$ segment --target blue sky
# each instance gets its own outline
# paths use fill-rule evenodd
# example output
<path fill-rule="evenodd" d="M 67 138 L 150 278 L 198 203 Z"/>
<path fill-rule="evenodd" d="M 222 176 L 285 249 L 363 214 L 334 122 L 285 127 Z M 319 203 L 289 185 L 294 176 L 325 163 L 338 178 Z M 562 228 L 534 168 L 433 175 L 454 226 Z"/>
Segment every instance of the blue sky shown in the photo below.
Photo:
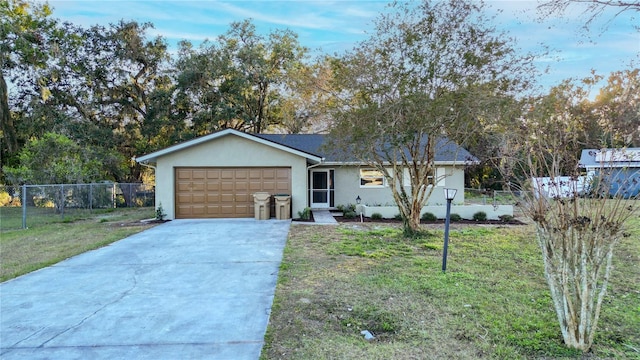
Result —
<path fill-rule="evenodd" d="M 49 0 L 49 4 L 54 8 L 53 16 L 83 26 L 113 23 L 121 19 L 153 23 L 155 27 L 149 34 L 164 36 L 175 51 L 175 44 L 183 38 L 197 44 L 206 39 L 214 40 L 228 29 L 230 22 L 251 18 L 259 32 L 266 33 L 276 29 L 290 29 L 297 33 L 301 44 L 313 50 L 313 54 L 339 52 L 352 48 L 355 43 L 366 38 L 373 28 L 373 21 L 379 13 L 385 11 L 388 1 L 345 0 L 323 1 L 294 0 L 284 1 L 269 0 L 255 1 L 216 1 L 210 0 L 188 1 L 149 0 Z M 561 17 L 552 18 L 542 23 L 536 21 L 536 1 L 513 0 L 509 1 L 486 1 L 491 8 L 504 10 L 495 20 L 495 25 L 517 40 L 517 46 L 524 51 L 535 51 L 546 45 L 552 49 L 551 54 L 536 59 L 540 70 L 548 67 L 549 72 L 541 76 L 539 83 L 545 88 L 559 84 L 561 80 L 568 78 L 582 78 L 589 75 L 593 69 L 603 76 L 613 71 L 627 69 L 640 66 L 640 29 L 640 13 L 626 12 L 613 19 L 612 10 L 604 14 L 592 26 L 588 36 L 579 30 L 585 19 L 581 8 L 575 7 Z"/>

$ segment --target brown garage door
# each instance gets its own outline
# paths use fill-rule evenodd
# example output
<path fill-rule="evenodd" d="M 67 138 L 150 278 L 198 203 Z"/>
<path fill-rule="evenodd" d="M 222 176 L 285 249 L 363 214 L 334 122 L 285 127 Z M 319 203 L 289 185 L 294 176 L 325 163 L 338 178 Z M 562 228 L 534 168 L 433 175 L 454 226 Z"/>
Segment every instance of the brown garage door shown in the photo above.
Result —
<path fill-rule="evenodd" d="M 176 210 L 176 218 L 242 218 L 254 216 L 254 206 L 253 193 L 263 191 L 272 194 L 291 193 L 291 168 L 175 168 L 176 192 L 175 196 Z"/>

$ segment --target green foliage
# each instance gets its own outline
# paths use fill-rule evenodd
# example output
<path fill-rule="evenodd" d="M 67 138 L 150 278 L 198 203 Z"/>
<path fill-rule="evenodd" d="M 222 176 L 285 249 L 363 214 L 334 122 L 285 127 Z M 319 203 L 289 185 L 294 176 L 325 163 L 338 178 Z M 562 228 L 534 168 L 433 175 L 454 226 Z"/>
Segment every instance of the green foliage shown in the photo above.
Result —
<path fill-rule="evenodd" d="M 10 182 L 16 184 L 64 184 L 90 182 L 98 180 L 100 176 L 100 162 L 88 150 L 81 147 L 66 136 L 54 133 L 45 133 L 41 139 L 33 139 L 19 152 L 19 166 L 15 167 L 4 166 L 5 175 Z"/>
<path fill-rule="evenodd" d="M 457 222 L 462 220 L 462 218 L 459 214 L 455 213 L 451 213 L 450 216 L 450 221 L 455 222 Z"/>
<path fill-rule="evenodd" d="M 357 215 L 355 211 L 348 210 L 343 213 L 344 218 L 348 219 L 352 219 L 356 217 Z"/>
<path fill-rule="evenodd" d="M 436 221 L 437 219 L 437 218 L 434 214 L 429 212 L 422 213 L 421 220 L 426 221 Z"/>
<path fill-rule="evenodd" d="M 392 187 L 395 202 L 406 216 L 404 223 L 408 233 L 419 230 L 420 211 L 434 189 L 429 185 L 434 168 L 435 155 L 442 144 L 436 140 L 444 135 L 452 142 L 461 143 L 477 132 L 477 118 L 490 119 L 499 118 L 512 109 L 503 105 L 512 92 L 527 88 L 528 71 L 534 69 L 531 60 L 515 53 L 515 44 L 503 34 L 496 32 L 491 19 L 485 16 L 484 4 L 471 1 L 423 1 L 418 3 L 406 2 L 394 2 L 377 20 L 374 34 L 336 62 L 334 69 L 336 80 L 344 90 L 337 93 L 347 96 L 340 103 L 350 104 L 337 112 L 331 133 L 332 147 L 360 157 L 361 161 L 382 172 L 389 183 L 410 184 L 411 193 L 403 186 Z M 388 164 L 397 164 L 400 158 L 402 171 L 387 171 Z"/>
<path fill-rule="evenodd" d="M 189 42 L 182 42 L 177 61 L 178 78 L 177 91 L 180 99 L 184 99 L 193 119 L 193 128 L 196 133 L 203 134 L 229 127 L 259 133 L 271 125 L 280 123 L 281 119 L 276 118 L 279 112 L 270 110 L 277 107 L 280 97 L 277 89 L 284 87 L 288 70 L 302 67 L 301 61 L 307 51 L 298 43 L 297 35 L 289 30 L 276 30 L 265 36 L 261 35 L 250 20 L 239 22 L 233 22 L 229 30 L 214 42 L 205 42 L 199 50 L 194 50 Z"/>
<path fill-rule="evenodd" d="M 484 221 L 487 219 L 487 215 L 486 213 L 482 211 L 477 211 L 479 212 L 474 213 L 473 218 L 473 220 L 478 221 Z"/>
<path fill-rule="evenodd" d="M 351 203 L 347 203 L 349 204 L 343 205 L 341 204 L 336 207 L 339 211 L 346 212 L 355 212 L 356 210 L 356 205 Z"/>
<path fill-rule="evenodd" d="M 311 210 L 308 206 L 301 211 L 298 212 L 298 215 L 299 219 L 304 220 L 310 220 L 311 218 Z"/>
<path fill-rule="evenodd" d="M 513 216 L 506 214 L 504 215 L 500 215 L 499 218 L 502 222 L 510 222 L 514 220 L 514 216 Z"/>
<path fill-rule="evenodd" d="M 163 221 L 166 216 L 166 213 L 165 213 L 161 203 L 160 202 L 155 212 L 155 219 L 159 221 Z"/>
<path fill-rule="evenodd" d="M 374 214 L 370 214 L 372 215 L 370 216 L 372 220 L 381 220 L 383 218 L 382 214 L 378 213 L 372 213 Z"/>

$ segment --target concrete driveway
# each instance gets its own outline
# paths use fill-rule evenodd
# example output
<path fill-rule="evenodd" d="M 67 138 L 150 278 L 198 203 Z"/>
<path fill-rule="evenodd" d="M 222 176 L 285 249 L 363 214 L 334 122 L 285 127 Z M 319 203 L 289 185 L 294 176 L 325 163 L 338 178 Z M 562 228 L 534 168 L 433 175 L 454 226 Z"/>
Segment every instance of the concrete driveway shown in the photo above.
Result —
<path fill-rule="evenodd" d="M 107 247 L 80 255 L 45 269 L 0 284 L 0 359 L 258 359 L 260 353 L 273 299 L 278 270 L 290 225 L 290 221 L 239 219 L 225 220 L 174 220 L 117 242 Z"/>

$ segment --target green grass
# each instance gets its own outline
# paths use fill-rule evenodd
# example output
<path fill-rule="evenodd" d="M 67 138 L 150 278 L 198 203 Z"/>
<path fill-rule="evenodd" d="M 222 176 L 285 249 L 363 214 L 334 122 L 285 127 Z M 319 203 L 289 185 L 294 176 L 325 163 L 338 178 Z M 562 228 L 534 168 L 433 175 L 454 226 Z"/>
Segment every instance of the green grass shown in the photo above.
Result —
<path fill-rule="evenodd" d="M 494 359 L 583 358 L 583 354 L 564 347 L 544 276 L 539 251 L 532 226 L 480 226 L 454 225 L 451 231 L 447 273 L 441 272 L 443 231 L 434 226 L 417 239 L 403 239 L 401 229 L 376 225 L 321 227 L 298 225 L 292 227 L 281 268 L 273 308 L 261 359 L 453 359 L 490 358 Z M 615 268 L 603 309 L 596 339 L 589 358 L 640 359 L 640 264 L 640 233 L 636 230 L 632 236 L 624 239 L 616 251 Z M 373 341 L 363 340 L 362 330 L 369 330 L 377 336 Z"/>
<path fill-rule="evenodd" d="M 154 208 L 125 208 L 112 211 L 89 214 L 85 214 L 82 219 L 58 218 L 58 222 L 50 223 L 37 223 L 24 230 L 3 230 L 0 234 L 0 281 L 4 281 L 53 264 L 86 251 L 101 247 L 153 226 L 140 224 L 139 220 L 153 218 Z"/>
<path fill-rule="evenodd" d="M 115 208 L 95 209 L 91 210 L 87 209 L 65 209 L 64 214 L 56 213 L 53 208 L 33 207 L 28 207 L 26 221 L 28 228 L 36 227 L 41 225 L 64 222 L 69 223 L 79 220 L 86 219 L 124 210 L 126 212 L 127 208 Z M 23 211 L 21 207 L 0 207 L 0 231 L 14 230 L 22 228 L 22 221 Z M 149 216 L 154 218 L 154 213 Z"/>

